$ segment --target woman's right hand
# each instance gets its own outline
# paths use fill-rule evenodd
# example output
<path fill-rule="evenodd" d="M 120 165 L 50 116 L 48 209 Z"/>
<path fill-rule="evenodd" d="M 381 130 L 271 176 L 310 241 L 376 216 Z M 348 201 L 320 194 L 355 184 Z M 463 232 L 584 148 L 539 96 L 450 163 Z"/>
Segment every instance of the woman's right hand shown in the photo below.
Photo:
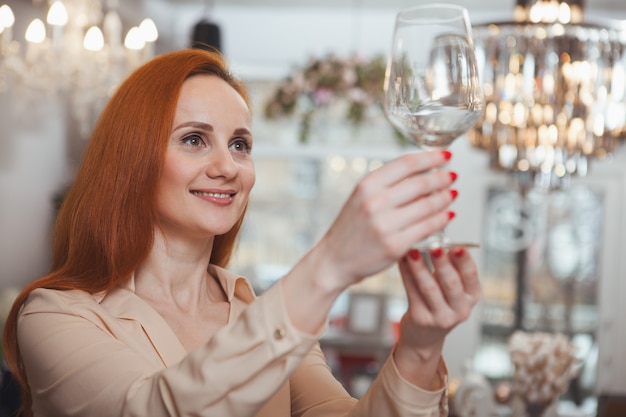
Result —
<path fill-rule="evenodd" d="M 449 189 L 457 175 L 445 170 L 433 169 L 443 166 L 451 156 L 448 151 L 432 151 L 406 154 L 367 174 L 357 185 L 336 219 L 315 249 L 323 254 L 319 264 L 328 266 L 326 278 L 333 280 L 326 285 L 337 285 L 343 289 L 385 269 L 403 257 L 415 243 L 444 228 L 454 215 L 447 209 L 456 196 Z"/>
<path fill-rule="evenodd" d="M 299 296 L 307 298 L 308 303 L 317 300 L 319 310 L 329 310 L 337 296 L 350 286 L 389 267 L 403 257 L 415 243 L 444 228 L 454 215 L 447 209 L 456 196 L 449 188 L 457 176 L 450 171 L 434 169 L 444 166 L 452 155 L 447 151 L 421 151 L 402 155 L 363 177 L 357 184 L 330 228 L 314 248 L 300 261 L 282 283 L 287 293 L 289 313 L 301 316 L 304 321 L 310 320 Z"/>

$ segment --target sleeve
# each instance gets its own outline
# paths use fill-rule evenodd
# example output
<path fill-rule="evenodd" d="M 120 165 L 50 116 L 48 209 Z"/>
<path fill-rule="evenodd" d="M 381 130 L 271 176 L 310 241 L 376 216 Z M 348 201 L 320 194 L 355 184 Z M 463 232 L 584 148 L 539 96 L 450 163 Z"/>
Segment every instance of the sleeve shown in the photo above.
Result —
<path fill-rule="evenodd" d="M 344 388 L 334 377 L 325 361 L 323 353 L 319 347 L 315 347 L 296 371 L 290 380 L 292 391 L 292 417 L 443 417 L 448 415 L 447 399 L 447 368 L 443 359 L 440 363 L 438 373 L 444 387 L 435 391 L 426 391 L 406 381 L 400 374 L 390 355 L 369 389 L 360 400 L 350 397 Z"/>
<path fill-rule="evenodd" d="M 69 303 L 62 291 L 37 290 L 32 293 L 22 311 L 18 324 L 18 342 L 33 397 L 33 410 L 37 416 L 154 416 L 218 416 L 241 417 L 254 416 L 262 406 L 288 379 L 315 343 L 316 337 L 303 334 L 292 326 L 285 311 L 280 286 L 274 286 L 249 305 L 232 325 L 219 331 L 209 343 L 191 352 L 179 363 L 168 368 L 163 368 L 131 346 L 112 336 L 105 321 L 99 321 L 85 306 L 89 301 Z"/>

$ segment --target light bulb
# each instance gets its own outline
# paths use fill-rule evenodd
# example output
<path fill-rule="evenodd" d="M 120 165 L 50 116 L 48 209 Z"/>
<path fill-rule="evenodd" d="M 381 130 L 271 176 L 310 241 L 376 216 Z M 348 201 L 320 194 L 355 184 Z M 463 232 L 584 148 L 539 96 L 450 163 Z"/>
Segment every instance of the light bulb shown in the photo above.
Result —
<path fill-rule="evenodd" d="M 96 52 L 102 50 L 104 46 L 104 37 L 101 30 L 96 26 L 92 26 L 86 33 L 83 42 L 83 47 L 87 50 Z"/>
<path fill-rule="evenodd" d="M 55 1 L 50 8 L 47 15 L 47 23 L 51 25 L 58 26 L 64 26 L 67 24 L 68 18 L 66 7 L 64 5 L 61 1 Z"/>
<path fill-rule="evenodd" d="M 146 42 L 155 42 L 158 38 L 158 32 L 155 23 L 149 18 L 145 18 L 138 27 L 143 37 Z"/>
<path fill-rule="evenodd" d="M 0 6 L 0 26 L 4 28 L 8 28 L 13 26 L 15 19 L 14 15 L 11 9 L 8 5 L 4 5 Z"/>
<path fill-rule="evenodd" d="M 132 27 L 127 34 L 125 38 L 124 45 L 127 49 L 134 50 L 139 50 L 143 49 L 145 45 L 145 41 L 138 27 Z"/>
<path fill-rule="evenodd" d="M 29 25 L 26 31 L 25 36 L 26 41 L 32 43 L 36 43 L 38 44 L 43 43 L 46 37 L 46 31 L 45 26 L 42 20 L 35 18 Z"/>

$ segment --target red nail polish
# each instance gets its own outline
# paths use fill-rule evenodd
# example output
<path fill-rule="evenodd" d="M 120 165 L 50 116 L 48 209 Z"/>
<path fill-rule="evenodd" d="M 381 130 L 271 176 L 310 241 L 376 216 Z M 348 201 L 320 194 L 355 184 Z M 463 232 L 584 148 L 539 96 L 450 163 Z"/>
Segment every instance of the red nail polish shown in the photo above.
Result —
<path fill-rule="evenodd" d="M 450 171 L 449 174 L 450 177 L 453 182 L 456 181 L 456 180 L 458 176 L 456 172 L 452 171 Z"/>
<path fill-rule="evenodd" d="M 452 189 L 451 191 L 450 189 L 450 194 L 453 200 L 457 198 L 458 194 L 458 190 L 454 189 Z"/>
<path fill-rule="evenodd" d="M 416 261 L 420 259 L 421 255 L 420 256 L 420 251 L 416 249 L 412 249 L 409 251 L 409 255 L 412 260 Z"/>
<path fill-rule="evenodd" d="M 450 151 L 446 150 L 442 150 L 441 152 L 445 160 L 450 160 L 452 156 L 452 153 Z"/>
<path fill-rule="evenodd" d="M 448 211 L 448 219 L 451 220 L 456 216 L 456 213 L 453 211 Z"/>
<path fill-rule="evenodd" d="M 452 249 L 452 253 L 455 257 L 459 258 L 463 256 L 465 252 L 464 248 L 460 247 L 459 247 Z"/>
<path fill-rule="evenodd" d="M 436 249 L 432 249 L 430 252 L 431 257 L 436 258 L 440 258 L 443 254 L 443 249 L 441 248 L 434 248 Z"/>

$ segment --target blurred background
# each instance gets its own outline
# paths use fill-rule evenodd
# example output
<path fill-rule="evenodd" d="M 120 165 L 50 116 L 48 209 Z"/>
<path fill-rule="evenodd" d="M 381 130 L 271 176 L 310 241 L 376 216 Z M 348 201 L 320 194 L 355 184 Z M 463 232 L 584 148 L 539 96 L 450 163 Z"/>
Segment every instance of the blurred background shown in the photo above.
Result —
<path fill-rule="evenodd" d="M 51 229 L 57 207 L 73 177 L 95 121 L 117 84 L 131 71 L 147 59 L 164 52 L 207 44 L 221 49 L 235 73 L 249 85 L 253 100 L 257 183 L 232 269 L 249 277 L 260 293 L 281 276 L 324 232 L 359 177 L 394 157 L 415 149 L 388 126 L 379 105 L 385 63 L 398 10 L 425 1 L 387 0 L 125 0 L 5 0 L 0 9 L 0 278 L 1 308 L 4 313 L 17 289 L 48 272 Z M 483 120 L 453 144 L 450 168 L 459 173 L 456 217 L 448 231 L 453 238 L 481 243 L 472 253 L 480 265 L 484 292 L 482 302 L 469 321 L 453 332 L 445 347 L 451 375 L 458 386 L 477 373 L 500 395 L 493 400 L 506 409 L 513 367 L 507 341 L 516 330 L 566 334 L 576 347 L 580 367 L 565 395 L 561 415 L 609 415 L 626 395 L 626 363 L 619 358 L 626 349 L 626 318 L 623 248 L 626 240 L 626 156 L 623 144 L 626 133 L 626 3 L 620 0 L 571 1 L 568 21 L 532 20 L 529 10 L 536 3 L 545 3 L 547 11 L 563 10 L 557 1 L 471 0 L 455 2 L 469 9 L 488 103 Z M 332 366 L 356 396 L 364 391 L 395 338 L 394 326 L 406 306 L 399 277 L 394 267 L 347 292 L 334 309 L 328 334 L 322 341 Z"/>

